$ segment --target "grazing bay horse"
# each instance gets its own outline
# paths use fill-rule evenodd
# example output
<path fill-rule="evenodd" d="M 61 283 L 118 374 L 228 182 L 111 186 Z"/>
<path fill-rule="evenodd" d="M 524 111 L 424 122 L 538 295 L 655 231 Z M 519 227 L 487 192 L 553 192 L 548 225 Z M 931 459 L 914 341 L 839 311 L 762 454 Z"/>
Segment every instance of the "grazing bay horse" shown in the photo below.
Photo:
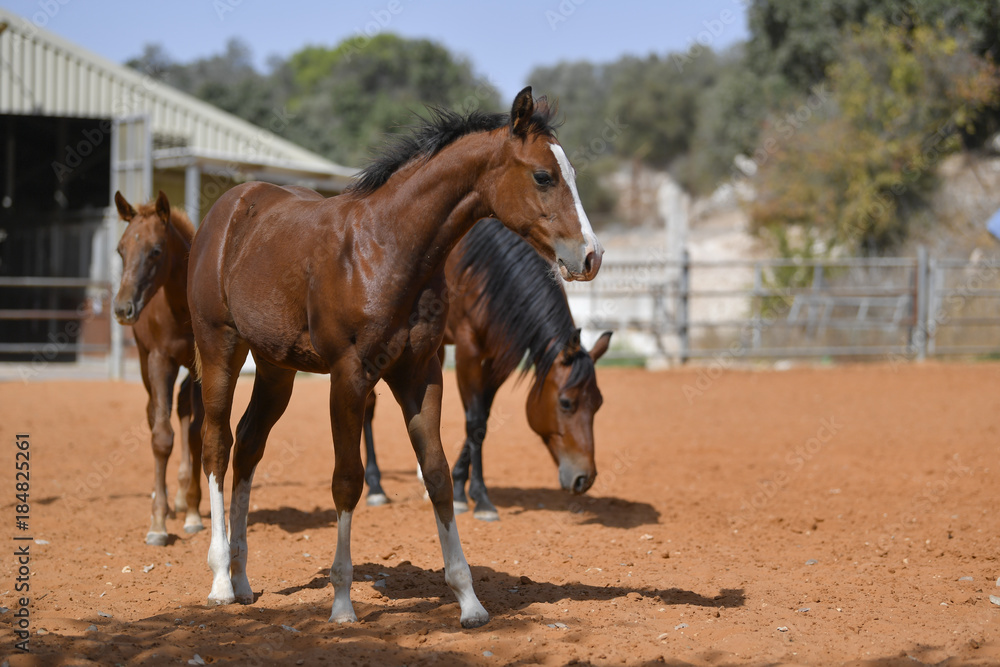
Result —
<path fill-rule="evenodd" d="M 181 365 L 193 370 L 195 354 L 187 296 L 188 259 L 194 228 L 188 216 L 179 209 L 172 209 L 162 190 L 155 201 L 133 208 L 118 191 L 114 196 L 120 217 L 128 223 L 117 248 L 123 262 L 121 283 L 113 305 L 115 317 L 123 325 L 132 325 L 139 356 L 142 379 L 148 394 L 147 416 L 152 435 L 152 447 L 155 460 L 154 489 L 151 525 L 146 537 L 146 544 L 163 546 L 167 543 L 166 517 L 169 512 L 166 483 L 166 468 L 173 446 L 171 419 L 174 385 Z M 192 462 L 201 462 L 202 406 L 200 384 L 189 375 L 182 383 L 178 396 L 177 410 L 181 426 L 182 455 L 175 506 L 176 513 L 186 513 L 184 531 L 194 533 L 203 529 L 199 508 L 201 493 L 199 473 L 192 474 Z"/>
<path fill-rule="evenodd" d="M 442 373 L 438 354 L 445 324 L 445 261 L 454 246 L 478 219 L 494 215 L 527 240 L 568 279 L 590 280 L 597 274 L 603 253 L 580 203 L 573 169 L 552 131 L 550 106 L 526 88 L 516 96 L 509 115 L 475 111 L 466 115 L 436 108 L 425 122 L 386 147 L 343 194 L 328 199 L 264 183 L 245 183 L 226 192 L 209 211 L 191 247 L 188 292 L 203 388 L 205 410 L 203 463 L 210 497 L 212 535 L 208 558 L 214 576 L 209 603 L 253 602 L 253 593 L 247 575 L 247 518 L 253 471 L 262 456 L 269 431 L 287 407 L 297 370 L 331 375 L 330 412 L 334 444 L 334 466 L 331 488 L 337 511 L 338 538 L 330 576 L 334 591 L 330 622 L 357 621 L 350 597 L 353 570 L 350 547 L 352 515 L 364 489 L 364 471 L 360 448 L 366 400 L 378 380 L 385 379 L 401 408 L 434 510 L 445 567 L 445 580 L 459 600 L 463 627 L 484 625 L 490 617 L 476 597 L 455 521 L 449 471 L 440 440 Z M 249 405 L 236 428 L 229 538 L 226 531 L 223 484 L 234 440 L 230 422 L 235 381 L 249 351 L 257 366 Z"/>
<path fill-rule="evenodd" d="M 453 251 L 446 264 L 449 304 L 444 343 L 455 344 L 456 377 L 466 416 L 466 440 L 452 471 L 455 511 L 468 511 L 465 485 L 475 503 L 474 517 L 485 521 L 500 518 L 488 495 L 483 477 L 482 448 L 494 394 L 527 355 L 524 373 L 533 365 L 536 376 L 525 406 L 530 427 L 541 437 L 558 468 L 560 487 L 574 493 L 583 493 L 595 482 L 593 419 L 603 400 L 596 381 L 595 363 L 607 350 L 612 332 L 604 332 L 590 352 L 583 348 L 562 286 L 551 266 L 517 235 L 493 218 L 479 221 Z M 376 506 L 388 501 L 381 487 L 370 422 L 374 407 L 373 397 L 367 409 L 365 426 L 367 502 Z"/>

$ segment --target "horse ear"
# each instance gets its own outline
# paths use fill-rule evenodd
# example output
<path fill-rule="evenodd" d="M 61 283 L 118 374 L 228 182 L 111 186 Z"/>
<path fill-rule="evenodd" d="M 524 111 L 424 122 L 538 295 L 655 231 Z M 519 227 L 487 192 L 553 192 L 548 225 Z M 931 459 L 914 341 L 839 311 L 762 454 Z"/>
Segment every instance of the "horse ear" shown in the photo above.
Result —
<path fill-rule="evenodd" d="M 115 199 L 116 206 L 120 216 L 126 222 L 130 221 L 135 217 L 136 213 L 135 209 L 129 204 L 119 191 L 116 191 L 114 199 Z"/>
<path fill-rule="evenodd" d="M 594 362 L 601 358 L 605 354 L 609 347 L 611 337 L 613 332 L 609 331 L 605 331 L 599 338 L 591 349 L 589 354 Z"/>
<path fill-rule="evenodd" d="M 158 216 L 165 224 L 169 222 L 170 218 L 170 205 L 167 197 L 164 192 L 160 189 L 155 205 L 155 209 Z"/>
<path fill-rule="evenodd" d="M 569 340 L 566 347 L 567 354 L 572 354 L 580 350 L 581 346 L 580 336 L 581 334 L 581 328 L 576 328 L 573 335 Z"/>
<path fill-rule="evenodd" d="M 527 134 L 531 118 L 534 112 L 535 104 L 532 95 L 532 90 L 531 86 L 527 86 L 517 94 L 513 103 L 511 111 L 511 131 L 512 135 L 524 138 Z"/>

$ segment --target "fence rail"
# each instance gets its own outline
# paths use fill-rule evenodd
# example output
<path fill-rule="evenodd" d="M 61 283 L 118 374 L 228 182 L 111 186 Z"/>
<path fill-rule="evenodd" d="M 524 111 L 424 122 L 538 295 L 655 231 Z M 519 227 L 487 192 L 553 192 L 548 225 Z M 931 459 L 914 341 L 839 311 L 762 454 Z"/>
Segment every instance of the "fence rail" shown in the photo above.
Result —
<path fill-rule="evenodd" d="M 607 328 L 618 331 L 613 354 L 629 357 L 658 358 L 681 364 L 691 359 L 720 358 L 886 357 L 916 359 L 937 356 L 1000 354 L 1000 258 L 980 262 L 931 258 L 923 247 L 914 258 L 782 259 L 717 261 L 661 260 L 646 262 L 605 262 L 597 279 L 589 283 L 568 283 L 567 291 L 577 322 L 592 336 Z"/>
<path fill-rule="evenodd" d="M 884 357 L 900 359 L 971 355 L 1000 355 L 1000 257 L 980 262 L 932 258 L 921 248 L 916 258 L 698 261 L 605 262 L 597 279 L 588 283 L 568 283 L 567 291 L 576 321 L 592 336 L 609 329 L 617 332 L 610 356 L 651 358 L 680 363 L 698 359 L 755 359 L 849 357 Z M 47 326 L 45 339 L 34 343 L 0 339 L 0 353 L 34 355 L 108 354 L 110 374 L 120 376 L 123 349 L 120 336 L 116 344 L 109 300 L 115 286 L 106 280 L 40 277 L 0 277 L 0 289 L 84 290 L 102 295 L 73 309 L 63 305 L 0 308 L 0 321 L 39 321 Z M 60 332 L 87 322 L 108 323 L 99 341 L 59 336 Z"/>

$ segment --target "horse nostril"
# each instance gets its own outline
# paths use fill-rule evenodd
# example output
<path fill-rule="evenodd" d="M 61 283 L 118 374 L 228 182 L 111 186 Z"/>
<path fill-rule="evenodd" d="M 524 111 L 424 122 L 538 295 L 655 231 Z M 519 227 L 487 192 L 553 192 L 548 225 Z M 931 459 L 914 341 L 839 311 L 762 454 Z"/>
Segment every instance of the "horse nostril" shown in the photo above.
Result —
<path fill-rule="evenodd" d="M 125 317 L 128 319 L 132 319 L 134 315 L 135 311 L 135 307 L 133 303 L 129 302 L 126 306 L 125 311 Z"/>
<path fill-rule="evenodd" d="M 583 493 L 589 486 L 589 477 L 585 475 L 580 475 L 574 480 L 572 488 L 574 493 Z"/>
<path fill-rule="evenodd" d="M 589 251 L 585 259 L 584 267 L 585 273 L 590 273 L 594 259 L 595 254 L 593 251 Z"/>

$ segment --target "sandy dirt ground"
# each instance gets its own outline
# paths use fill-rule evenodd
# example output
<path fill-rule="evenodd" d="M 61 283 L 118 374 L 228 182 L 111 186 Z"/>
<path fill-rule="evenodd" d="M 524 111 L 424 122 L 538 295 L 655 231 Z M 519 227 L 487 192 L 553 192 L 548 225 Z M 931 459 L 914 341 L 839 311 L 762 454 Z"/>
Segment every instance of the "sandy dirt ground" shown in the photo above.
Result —
<path fill-rule="evenodd" d="M 258 599 L 250 606 L 207 607 L 209 531 L 187 536 L 178 518 L 168 524 L 175 536 L 166 548 L 145 546 L 153 475 L 141 384 L 101 382 L 8 383 L 0 385 L 0 433 L 4 439 L 0 512 L 9 549 L 0 562 L 1 650 L 10 665 L 200 664 L 258 665 L 731 664 L 1000 664 L 1000 607 L 990 601 L 1000 569 L 1000 518 L 997 501 L 1000 365 L 925 364 L 799 368 L 781 372 L 697 368 L 660 372 L 601 367 L 598 378 L 606 401 L 596 420 L 599 480 L 585 497 L 560 492 L 555 467 L 522 415 L 526 385 L 505 387 L 498 397 L 485 449 L 487 480 L 502 520 L 489 524 L 461 514 L 458 523 L 479 596 L 493 618 L 483 629 L 462 630 L 456 601 L 445 584 L 432 510 L 423 495 L 398 409 L 385 390 L 375 419 L 389 506 L 358 509 L 353 528 L 355 625 L 328 625 L 332 591 L 327 577 L 337 538 L 330 489 L 332 466 L 327 382 L 303 376 L 257 470 L 249 519 L 249 575 Z M 15 650 L 18 569 L 13 538 L 30 534 L 30 654 Z M 14 436 L 30 433 L 30 524 L 27 533 L 15 529 Z M 453 458 L 464 431 L 452 373 L 446 379 L 444 443 Z M 249 396 L 249 379 L 238 388 L 238 415 Z M 171 463 L 171 496 L 176 484 L 177 449 Z"/>

